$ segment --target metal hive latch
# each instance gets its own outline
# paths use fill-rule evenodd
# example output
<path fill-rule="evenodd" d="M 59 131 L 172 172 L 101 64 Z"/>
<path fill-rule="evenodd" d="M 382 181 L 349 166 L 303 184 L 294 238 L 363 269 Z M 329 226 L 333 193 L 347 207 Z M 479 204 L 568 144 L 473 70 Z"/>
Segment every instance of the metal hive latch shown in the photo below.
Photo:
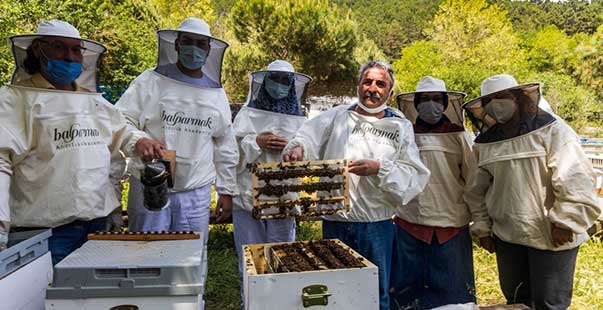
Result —
<path fill-rule="evenodd" d="M 309 285 L 311 286 L 304 287 L 302 291 L 302 299 L 304 308 L 315 306 L 324 306 L 328 305 L 328 297 L 332 295 L 328 291 L 328 287 L 324 285 Z"/>

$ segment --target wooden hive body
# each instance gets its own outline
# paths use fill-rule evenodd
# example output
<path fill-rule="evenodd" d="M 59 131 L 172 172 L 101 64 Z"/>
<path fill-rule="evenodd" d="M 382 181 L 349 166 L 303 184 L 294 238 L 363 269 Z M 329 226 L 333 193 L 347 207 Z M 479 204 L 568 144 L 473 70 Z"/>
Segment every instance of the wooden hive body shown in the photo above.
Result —
<path fill-rule="evenodd" d="M 285 245 L 302 244 L 306 245 L 311 242 L 278 243 L 247 245 L 243 247 L 244 259 L 244 270 L 243 285 L 245 306 L 245 310 L 274 309 L 305 309 L 344 310 L 371 310 L 379 308 L 378 280 L 378 268 L 369 261 L 338 240 L 333 240 L 340 246 L 363 263 L 363 267 L 358 268 L 325 269 L 311 271 L 276 273 L 272 273 L 271 250 L 274 246 Z M 321 292 L 321 288 L 327 290 Z M 322 297 L 326 293 L 326 299 Z M 316 307 L 312 306 L 316 302 Z"/>

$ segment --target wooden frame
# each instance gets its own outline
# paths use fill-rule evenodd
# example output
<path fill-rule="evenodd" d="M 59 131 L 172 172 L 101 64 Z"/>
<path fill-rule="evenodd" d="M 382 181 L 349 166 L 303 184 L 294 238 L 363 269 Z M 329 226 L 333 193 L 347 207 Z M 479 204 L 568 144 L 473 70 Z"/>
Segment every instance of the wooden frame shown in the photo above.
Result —
<path fill-rule="evenodd" d="M 88 240 L 101 240 L 124 241 L 154 241 L 177 240 L 189 240 L 200 239 L 200 234 L 196 232 L 98 232 L 94 233 L 88 234 Z"/>
<path fill-rule="evenodd" d="M 251 244 L 243 246 L 243 252 L 246 272 L 251 275 L 271 274 L 275 273 L 272 269 L 271 265 L 273 264 L 271 260 L 273 256 L 273 252 L 272 247 L 274 246 L 286 244 L 301 243 L 307 245 L 311 241 L 298 241 L 294 242 L 269 243 L 261 244 Z M 372 263 L 363 257 L 357 252 L 338 239 L 324 239 L 327 240 L 332 240 L 341 247 L 364 264 L 363 268 L 372 267 L 377 267 Z M 324 269 L 311 271 L 302 271 L 305 272 L 319 272 L 322 270 L 336 270 L 334 269 L 329 269 L 326 265 Z M 345 268 L 348 269 L 355 269 L 358 267 Z"/>
<path fill-rule="evenodd" d="M 307 161 L 287 162 L 254 164 L 249 166 L 252 173 L 253 205 L 252 215 L 257 219 L 276 219 L 294 216 L 302 220 L 314 220 L 323 215 L 330 215 L 340 211 L 349 211 L 350 206 L 349 199 L 349 182 L 347 160 L 340 160 Z M 335 190 L 342 191 L 340 196 L 302 197 L 293 200 L 289 199 L 281 199 L 286 193 L 297 192 L 315 193 L 322 191 L 321 187 L 328 187 L 329 192 Z M 270 180 L 289 180 L 298 179 L 304 177 L 319 177 L 320 181 L 307 184 L 279 185 L 269 185 Z M 270 201 L 263 201 L 259 200 L 260 195 L 265 195 L 266 186 L 271 186 L 280 193 L 285 194 L 271 196 L 279 196 L 278 200 Z M 317 205 L 341 205 L 340 208 L 318 210 Z M 294 176 L 284 176 L 285 171 L 295 171 Z M 296 207 L 302 207 L 301 212 L 296 212 Z"/>

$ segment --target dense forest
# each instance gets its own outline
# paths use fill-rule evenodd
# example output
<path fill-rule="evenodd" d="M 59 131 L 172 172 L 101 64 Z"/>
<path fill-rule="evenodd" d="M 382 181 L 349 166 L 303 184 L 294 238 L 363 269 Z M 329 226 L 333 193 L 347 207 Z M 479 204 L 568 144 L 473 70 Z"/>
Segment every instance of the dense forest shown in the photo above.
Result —
<path fill-rule="evenodd" d="M 394 65 L 397 81 L 396 92 L 412 91 L 419 77 L 429 74 L 444 79 L 450 89 L 467 92 L 470 98 L 478 96 L 481 80 L 491 75 L 504 72 L 514 74 L 520 82 L 539 81 L 544 82 L 544 94 L 556 112 L 585 136 L 601 136 L 603 119 L 603 0 L 552 2 L 548 1 L 470 0 L 385 0 L 381 1 L 355 0 L 324 1 L 320 0 L 182 0 L 178 1 L 158 0 L 0 0 L 0 82 L 6 83 L 14 66 L 6 40 L 11 35 L 34 32 L 38 21 L 55 17 L 68 21 L 78 28 L 84 37 L 100 41 L 109 48 L 101 73 L 101 81 L 109 98 L 116 99 L 132 79 L 144 70 L 155 65 L 157 48 L 155 30 L 165 28 L 175 28 L 185 16 L 195 16 L 205 19 L 212 27 L 213 34 L 231 44 L 225 57 L 223 79 L 228 94 L 233 103 L 244 100 L 247 90 L 247 73 L 264 67 L 275 58 L 290 60 L 300 71 L 315 77 L 310 92 L 316 95 L 353 95 L 353 86 L 359 64 L 370 59 L 386 59 Z"/>

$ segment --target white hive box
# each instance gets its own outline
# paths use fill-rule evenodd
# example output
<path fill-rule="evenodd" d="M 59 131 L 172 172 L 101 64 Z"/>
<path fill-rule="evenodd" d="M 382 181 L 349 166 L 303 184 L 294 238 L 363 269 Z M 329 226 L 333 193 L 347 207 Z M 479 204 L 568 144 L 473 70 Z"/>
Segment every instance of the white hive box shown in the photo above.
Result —
<path fill-rule="evenodd" d="M 146 241 L 122 241 L 90 240 L 55 266 L 55 272 L 52 287 L 48 288 L 46 298 L 46 310 L 53 310 L 197 310 L 202 309 L 203 301 L 202 297 L 205 278 L 205 253 L 202 238 L 195 240 Z"/>
<path fill-rule="evenodd" d="M 333 240 L 340 246 L 362 262 L 363 267 L 357 268 L 329 269 L 296 272 L 272 273 L 271 250 L 275 246 L 295 243 L 279 243 L 248 245 L 243 247 L 246 265 L 243 280 L 245 310 L 286 309 L 286 310 L 303 309 L 342 310 L 375 310 L 379 308 L 378 282 L 378 268 L 339 240 Z M 308 244 L 308 242 L 295 242 L 299 244 Z"/>
<path fill-rule="evenodd" d="M 51 256 L 48 250 L 48 239 L 51 235 L 50 230 L 34 230 L 9 234 L 8 249 L 0 253 L 0 309 L 13 310 L 44 310 L 44 298 L 46 289 L 52 280 L 52 267 Z"/>

